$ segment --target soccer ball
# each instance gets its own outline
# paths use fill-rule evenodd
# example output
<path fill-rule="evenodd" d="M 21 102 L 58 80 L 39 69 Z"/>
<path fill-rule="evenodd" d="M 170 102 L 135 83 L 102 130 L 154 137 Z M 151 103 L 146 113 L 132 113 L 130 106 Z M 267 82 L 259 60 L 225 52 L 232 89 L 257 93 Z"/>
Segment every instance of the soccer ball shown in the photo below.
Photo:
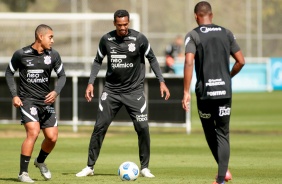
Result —
<path fill-rule="evenodd" d="M 137 179 L 139 175 L 139 169 L 137 165 L 133 162 L 129 161 L 125 161 L 127 162 L 124 162 L 120 165 L 118 170 L 118 174 L 121 180 L 126 181 L 133 181 Z"/>

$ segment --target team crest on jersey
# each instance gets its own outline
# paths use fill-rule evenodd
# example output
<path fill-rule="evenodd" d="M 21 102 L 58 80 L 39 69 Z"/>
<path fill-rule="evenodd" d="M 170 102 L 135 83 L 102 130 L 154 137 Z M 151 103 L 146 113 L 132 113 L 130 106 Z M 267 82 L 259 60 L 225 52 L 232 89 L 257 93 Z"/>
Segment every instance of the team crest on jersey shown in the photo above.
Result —
<path fill-rule="evenodd" d="M 106 92 L 103 92 L 101 98 L 101 100 L 106 100 L 106 99 L 108 95 Z"/>
<path fill-rule="evenodd" d="M 134 43 L 130 43 L 129 45 L 128 43 L 128 49 L 130 52 L 134 52 L 136 49 L 135 44 Z"/>
<path fill-rule="evenodd" d="M 36 115 L 37 113 L 37 109 L 35 107 L 31 107 L 30 110 L 31 115 Z"/>
<path fill-rule="evenodd" d="M 44 59 L 44 63 L 47 65 L 51 64 L 51 57 L 49 56 L 45 56 Z"/>

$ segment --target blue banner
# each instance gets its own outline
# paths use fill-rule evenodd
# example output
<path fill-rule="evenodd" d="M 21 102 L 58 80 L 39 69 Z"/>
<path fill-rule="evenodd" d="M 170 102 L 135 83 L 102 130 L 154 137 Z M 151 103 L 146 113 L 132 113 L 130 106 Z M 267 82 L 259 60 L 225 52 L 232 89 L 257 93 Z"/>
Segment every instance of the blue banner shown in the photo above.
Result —
<path fill-rule="evenodd" d="M 267 80 L 267 64 L 265 63 L 252 63 L 248 64 L 248 62 L 237 75 L 232 78 L 232 88 L 234 92 L 238 91 L 247 92 L 266 91 L 267 91 L 268 87 Z M 231 67 L 233 66 L 232 64 Z"/>
<path fill-rule="evenodd" d="M 271 90 L 271 86 L 270 81 L 268 81 L 269 70 L 268 72 L 269 67 L 268 63 L 246 63 L 244 67 L 242 69 L 236 76 L 232 78 L 232 88 L 233 92 L 252 92 L 267 91 Z M 282 82 L 282 58 L 279 63 L 279 66 L 274 70 L 278 70 L 273 78 L 275 79 L 276 83 Z M 183 65 L 185 64 L 179 64 L 175 66 L 176 75 L 183 76 Z M 191 84 L 191 90 L 195 92 L 195 87 L 196 79 L 195 72 L 193 72 L 193 76 Z M 230 64 L 230 70 L 232 69 L 233 65 L 234 64 Z M 282 90 L 282 86 L 280 86 L 281 88 Z"/>
<path fill-rule="evenodd" d="M 282 58 L 271 58 L 271 83 L 274 90 L 282 90 Z"/>

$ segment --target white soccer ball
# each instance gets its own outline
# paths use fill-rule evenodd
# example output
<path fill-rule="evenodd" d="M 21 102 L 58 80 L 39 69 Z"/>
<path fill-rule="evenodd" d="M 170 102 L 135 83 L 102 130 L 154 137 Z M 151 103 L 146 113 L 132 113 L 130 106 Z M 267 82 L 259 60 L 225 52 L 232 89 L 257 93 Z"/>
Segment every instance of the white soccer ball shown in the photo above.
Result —
<path fill-rule="evenodd" d="M 139 175 L 139 168 L 135 163 L 130 161 L 125 161 L 127 162 L 124 162 L 120 165 L 118 170 L 118 174 L 121 180 L 126 181 L 133 181 L 137 179 Z"/>

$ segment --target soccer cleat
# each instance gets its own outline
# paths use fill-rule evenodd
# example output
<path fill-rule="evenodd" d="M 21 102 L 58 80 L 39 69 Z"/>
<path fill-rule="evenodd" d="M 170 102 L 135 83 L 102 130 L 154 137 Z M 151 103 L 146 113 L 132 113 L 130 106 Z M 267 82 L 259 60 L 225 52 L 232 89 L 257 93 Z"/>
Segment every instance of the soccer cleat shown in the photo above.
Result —
<path fill-rule="evenodd" d="M 151 178 L 155 177 L 148 168 L 145 168 L 140 171 L 142 172 L 140 172 L 143 177 Z"/>
<path fill-rule="evenodd" d="M 228 169 L 225 176 L 225 181 L 228 182 L 230 180 L 232 180 L 232 175 L 230 171 L 228 170 L 230 169 Z M 216 175 L 215 179 L 217 179 L 217 176 L 219 175 Z"/>
<path fill-rule="evenodd" d="M 94 175 L 94 169 L 89 168 L 91 167 L 86 166 L 83 170 L 76 174 L 77 177 L 83 177 L 87 176 Z"/>
<path fill-rule="evenodd" d="M 18 181 L 22 182 L 31 183 L 35 183 L 33 182 L 35 181 L 30 178 L 28 173 L 26 172 L 24 172 L 20 175 L 18 175 Z"/>
<path fill-rule="evenodd" d="M 225 181 L 228 182 L 230 180 L 232 180 L 232 176 L 230 171 L 228 169 L 225 176 Z"/>
<path fill-rule="evenodd" d="M 39 163 L 38 164 L 37 159 L 35 159 L 34 162 L 35 167 L 39 168 L 40 171 L 42 176 L 43 176 L 45 180 L 50 180 L 51 178 L 51 173 L 48 169 L 45 163 Z"/>

